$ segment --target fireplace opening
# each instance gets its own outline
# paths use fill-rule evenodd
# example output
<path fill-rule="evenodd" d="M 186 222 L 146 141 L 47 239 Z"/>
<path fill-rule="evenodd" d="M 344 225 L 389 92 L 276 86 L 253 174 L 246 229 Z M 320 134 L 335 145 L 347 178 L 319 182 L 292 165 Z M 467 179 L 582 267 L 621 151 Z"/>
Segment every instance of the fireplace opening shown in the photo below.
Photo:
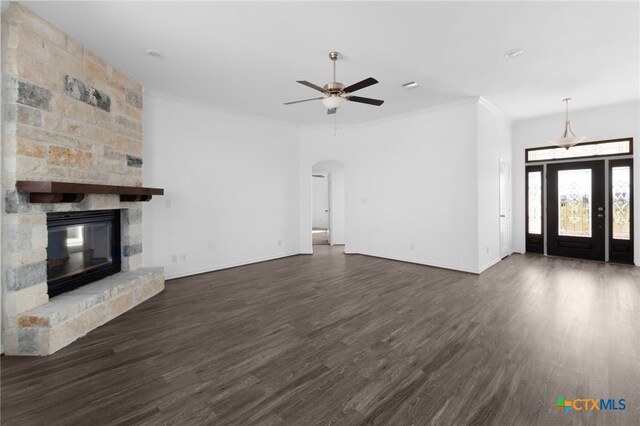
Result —
<path fill-rule="evenodd" d="M 120 210 L 100 211 L 52 213 L 47 214 L 48 237 L 47 256 L 47 281 L 49 297 L 53 297 L 121 271 L 120 242 Z"/>

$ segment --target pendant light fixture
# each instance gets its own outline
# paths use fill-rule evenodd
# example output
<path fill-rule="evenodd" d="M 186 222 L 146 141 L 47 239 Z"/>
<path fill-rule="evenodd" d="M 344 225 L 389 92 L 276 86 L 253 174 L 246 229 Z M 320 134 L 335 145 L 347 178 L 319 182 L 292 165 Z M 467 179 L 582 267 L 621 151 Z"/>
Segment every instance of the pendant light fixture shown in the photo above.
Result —
<path fill-rule="evenodd" d="M 573 132 L 570 125 L 570 121 L 568 115 L 568 105 L 572 98 L 566 98 L 561 101 L 565 102 L 565 124 L 564 131 L 561 137 L 557 139 L 552 140 L 551 143 L 558 146 L 563 148 L 568 149 L 578 144 L 586 139 L 585 137 L 576 136 Z"/>

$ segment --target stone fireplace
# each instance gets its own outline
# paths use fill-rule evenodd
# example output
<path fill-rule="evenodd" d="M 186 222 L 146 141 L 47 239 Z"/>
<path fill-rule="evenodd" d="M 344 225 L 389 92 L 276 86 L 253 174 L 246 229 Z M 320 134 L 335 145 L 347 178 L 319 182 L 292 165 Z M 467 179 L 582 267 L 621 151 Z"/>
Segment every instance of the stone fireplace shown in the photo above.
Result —
<path fill-rule="evenodd" d="M 2 16 L 2 120 L 2 342 L 4 353 L 11 355 L 49 355 L 164 289 L 163 268 L 142 267 L 142 203 L 114 194 L 88 193 L 83 197 L 50 199 L 46 202 L 32 198 L 16 185 L 21 181 L 49 181 L 108 186 L 141 187 L 143 159 L 142 116 L 142 88 L 140 84 L 109 64 L 94 52 L 86 48 L 21 5 L 12 2 Z M 70 258 L 69 254 L 48 254 L 61 236 L 49 233 L 48 219 L 59 217 L 62 212 L 73 214 L 108 210 L 118 212 L 120 271 L 60 294 L 49 291 L 47 271 L 57 262 Z M 84 250 L 83 256 L 92 257 L 94 263 L 103 263 L 108 256 L 98 239 L 85 232 L 81 238 L 95 238 L 97 247 Z M 71 245 L 77 231 L 71 231 Z M 72 250 L 77 261 L 79 251 Z"/>

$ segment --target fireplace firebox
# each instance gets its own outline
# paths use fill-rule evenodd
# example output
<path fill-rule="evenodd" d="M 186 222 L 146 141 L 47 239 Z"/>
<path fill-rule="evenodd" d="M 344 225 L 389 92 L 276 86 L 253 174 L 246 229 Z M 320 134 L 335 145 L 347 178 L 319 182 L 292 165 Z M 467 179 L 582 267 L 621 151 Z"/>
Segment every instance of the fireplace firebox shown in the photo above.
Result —
<path fill-rule="evenodd" d="M 47 213 L 48 240 L 47 253 L 47 281 L 49 298 L 114 274 L 121 271 L 120 242 L 120 210 Z"/>

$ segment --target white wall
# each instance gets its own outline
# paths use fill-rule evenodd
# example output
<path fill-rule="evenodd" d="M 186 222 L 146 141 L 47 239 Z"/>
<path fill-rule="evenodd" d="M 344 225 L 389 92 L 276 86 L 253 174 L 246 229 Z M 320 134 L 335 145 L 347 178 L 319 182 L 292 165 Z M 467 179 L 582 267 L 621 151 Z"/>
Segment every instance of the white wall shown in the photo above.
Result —
<path fill-rule="evenodd" d="M 330 228 L 329 241 L 331 245 L 345 245 L 345 175 L 344 164 L 336 161 L 323 161 L 312 166 L 313 173 L 320 172 L 327 172 L 329 176 L 330 214 Z"/>
<path fill-rule="evenodd" d="M 635 210 L 634 219 L 636 224 L 640 224 L 640 166 L 640 103 L 636 102 L 582 111 L 570 111 L 571 124 L 575 133 L 587 137 L 587 141 L 594 141 L 630 137 L 634 137 L 634 158 L 636 166 L 634 181 L 634 188 Z M 516 122 L 513 127 L 513 138 L 514 142 L 513 155 L 513 221 L 513 249 L 517 252 L 525 252 L 525 166 L 524 153 L 526 148 L 549 146 L 549 141 L 561 134 L 564 122 L 564 113 L 540 118 Z M 635 264 L 640 266 L 640 226 L 636 225 L 635 230 Z"/>
<path fill-rule="evenodd" d="M 500 200 L 500 158 L 510 163 L 512 155 L 511 140 L 511 124 L 502 113 L 482 98 L 478 104 L 478 175 L 477 179 L 478 195 L 478 242 L 479 270 L 483 271 L 500 260 L 500 210 L 499 206 Z"/>
<path fill-rule="evenodd" d="M 311 252 L 311 240 L 308 231 L 311 226 L 311 184 L 309 171 L 316 162 L 329 159 L 345 163 L 346 224 L 346 252 L 365 254 L 473 272 L 479 272 L 478 241 L 478 148 L 477 109 L 478 99 L 474 98 L 409 115 L 358 126 L 338 126 L 337 136 L 330 127 L 302 127 L 301 132 L 300 159 L 300 240 L 301 252 Z"/>
<path fill-rule="evenodd" d="M 154 199 L 144 207 L 144 255 L 146 265 L 165 265 L 167 277 L 175 277 L 299 253 L 311 253 L 312 197 L 312 170 L 327 172 L 340 184 L 331 188 L 333 212 L 342 211 L 342 219 L 333 218 L 333 244 L 345 243 L 345 252 L 365 254 L 478 273 L 499 259 L 499 223 L 498 218 L 499 158 L 509 158 L 509 127 L 501 114 L 484 101 L 474 98 L 400 117 L 357 126 L 339 126 L 337 134 L 329 127 L 306 126 L 299 130 L 295 127 L 152 92 L 145 95 L 145 185 L 165 187 L 166 195 Z"/>
<path fill-rule="evenodd" d="M 186 275 L 269 259 L 298 253 L 299 182 L 298 147 L 299 133 L 297 127 L 255 117 L 241 115 L 204 104 L 147 91 L 144 101 L 144 186 L 165 187 L 165 197 L 156 197 L 144 206 L 144 257 L 146 265 L 164 265 L 167 278 Z"/>

